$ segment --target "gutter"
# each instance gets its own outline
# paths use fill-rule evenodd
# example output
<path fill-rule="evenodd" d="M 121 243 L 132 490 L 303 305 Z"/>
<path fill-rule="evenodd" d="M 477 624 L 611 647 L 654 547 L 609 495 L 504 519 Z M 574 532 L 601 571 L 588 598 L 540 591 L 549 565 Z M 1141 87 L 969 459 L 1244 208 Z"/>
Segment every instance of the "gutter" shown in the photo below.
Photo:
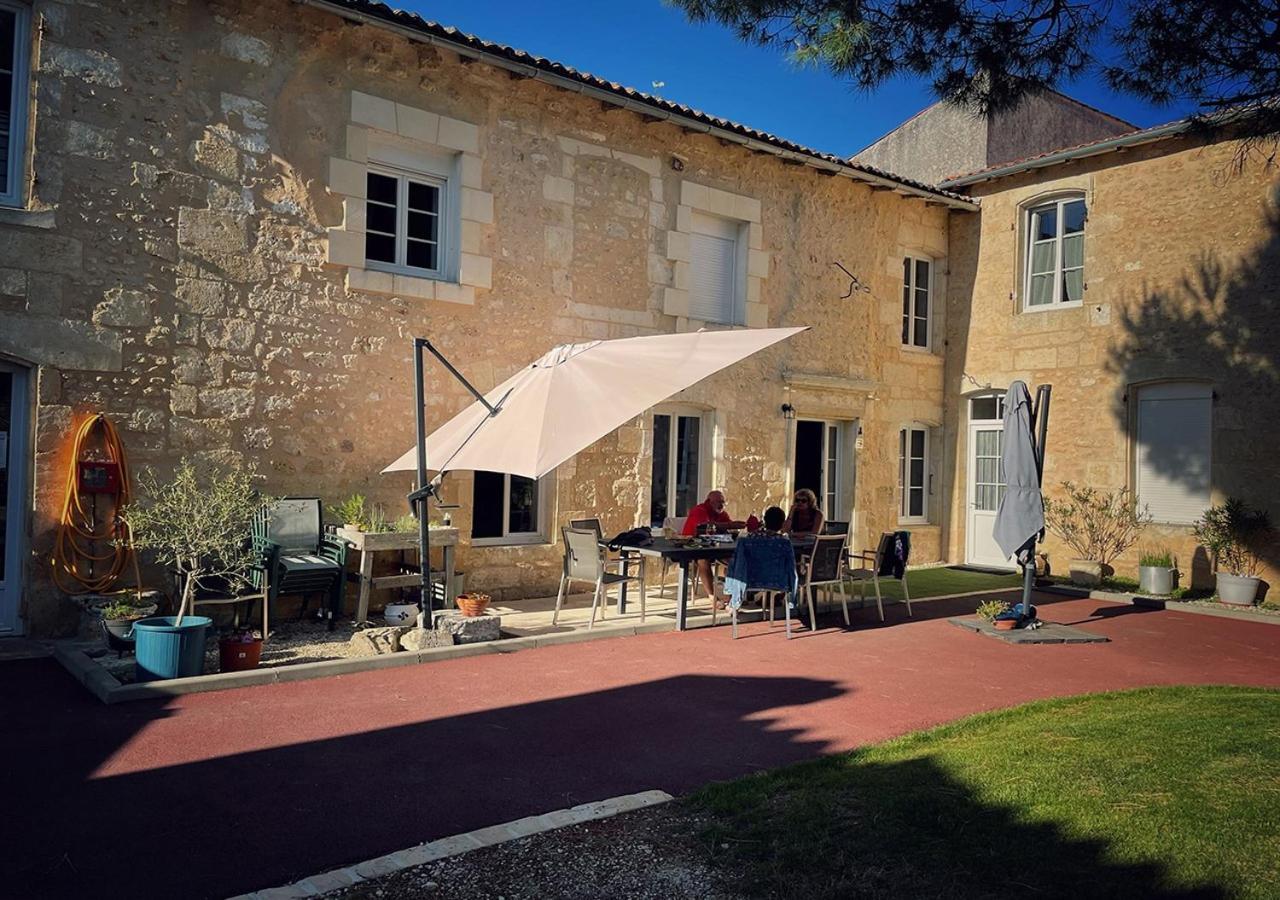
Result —
<path fill-rule="evenodd" d="M 769 154 L 793 164 L 802 164 L 832 175 L 839 175 L 882 189 L 961 211 L 978 211 L 978 202 L 907 185 L 893 179 L 811 155 L 787 149 L 607 90 L 580 81 L 438 36 L 429 32 L 408 27 L 371 14 L 326 0 L 294 0 L 294 2 L 321 10 L 359 24 L 372 26 L 396 33 L 412 41 L 437 47 L 474 61 L 479 61 L 522 77 L 534 79 L 649 118 L 668 122 L 689 131 L 707 134 L 727 143 L 735 143 L 753 151 Z"/>

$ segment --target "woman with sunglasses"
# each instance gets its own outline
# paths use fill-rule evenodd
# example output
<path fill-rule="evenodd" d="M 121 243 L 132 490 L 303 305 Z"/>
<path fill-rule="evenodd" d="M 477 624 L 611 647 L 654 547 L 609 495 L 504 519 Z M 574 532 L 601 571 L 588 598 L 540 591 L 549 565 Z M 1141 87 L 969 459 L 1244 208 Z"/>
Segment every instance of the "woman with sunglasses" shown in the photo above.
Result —
<path fill-rule="evenodd" d="M 783 525 L 783 531 L 792 535 L 807 536 L 821 534 L 825 518 L 817 505 L 817 498 L 813 491 L 807 488 L 797 490 L 789 513 Z"/>

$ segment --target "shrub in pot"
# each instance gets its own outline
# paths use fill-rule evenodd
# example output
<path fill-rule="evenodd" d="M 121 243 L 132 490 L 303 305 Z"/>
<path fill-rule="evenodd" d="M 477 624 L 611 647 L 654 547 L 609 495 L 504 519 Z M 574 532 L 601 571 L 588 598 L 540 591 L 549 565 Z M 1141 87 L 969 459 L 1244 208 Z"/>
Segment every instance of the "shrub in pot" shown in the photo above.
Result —
<path fill-rule="evenodd" d="M 1046 527 L 1064 541 L 1078 556 L 1067 562 L 1072 582 L 1090 587 L 1098 585 L 1111 562 L 1135 544 L 1141 530 L 1153 520 L 1145 508 L 1138 510 L 1127 488 L 1106 492 L 1064 480 L 1061 486 L 1063 497 L 1057 498 L 1045 497 Z"/>
<path fill-rule="evenodd" d="M 212 623 L 207 617 L 191 615 L 197 593 L 203 589 L 234 592 L 251 585 L 249 570 L 261 564 L 260 554 L 254 552 L 250 538 L 255 519 L 272 499 L 261 495 L 253 485 L 254 473 L 215 464 L 201 466 L 182 458 L 169 479 L 163 481 L 153 470 L 144 470 L 139 479 L 140 497 L 124 511 L 136 549 L 150 554 L 155 562 L 177 573 L 181 589 L 176 616 L 144 619 L 137 630 L 140 680 L 201 674 L 188 670 L 202 666 L 202 651 L 204 631 Z M 142 670 L 144 658 L 164 663 L 159 670 Z M 155 655 L 142 645 L 144 640 L 155 647 Z"/>
<path fill-rule="evenodd" d="M 100 609 L 101 620 L 105 639 L 109 648 L 120 653 L 132 649 L 133 645 L 132 631 L 134 623 L 155 613 L 157 608 L 154 604 L 140 606 L 123 599 L 118 599 Z"/>
<path fill-rule="evenodd" d="M 1238 498 L 1229 498 L 1225 503 L 1209 508 L 1193 526 L 1193 534 L 1212 556 L 1216 571 L 1218 597 L 1221 602 L 1238 605 L 1253 605 L 1258 591 L 1260 566 L 1259 551 L 1274 532 L 1268 514 L 1264 511 L 1251 508 Z"/>
<path fill-rule="evenodd" d="M 1158 595 L 1167 595 L 1173 592 L 1176 573 L 1175 562 L 1171 551 L 1166 548 L 1150 549 L 1141 551 L 1139 561 L 1139 590 L 1144 593 Z"/>

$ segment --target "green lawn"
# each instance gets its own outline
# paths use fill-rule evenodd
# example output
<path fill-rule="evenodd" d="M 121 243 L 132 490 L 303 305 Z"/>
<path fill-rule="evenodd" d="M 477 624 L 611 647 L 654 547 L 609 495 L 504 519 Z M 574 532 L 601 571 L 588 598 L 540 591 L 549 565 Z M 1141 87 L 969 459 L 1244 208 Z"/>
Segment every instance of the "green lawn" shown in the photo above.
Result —
<path fill-rule="evenodd" d="M 990 574 L 943 566 L 909 571 L 906 576 L 912 600 L 939 596 L 989 590 L 1000 590 L 1022 587 L 1021 574 Z M 897 580 L 885 579 L 881 581 L 882 596 L 887 600 L 899 600 L 903 598 L 901 583 Z M 865 587 L 867 597 L 873 602 L 875 595 L 873 583 L 868 578 Z M 859 587 L 858 582 L 849 582 L 854 596 L 858 595 Z"/>
<path fill-rule="evenodd" d="M 1280 897 L 1280 692 L 1260 689 L 1177 687 L 1053 700 L 981 716 L 848 754 L 704 788 L 690 800 L 710 818 L 702 839 L 728 877 L 747 895 L 809 898 L 863 896 L 904 897 Z"/>

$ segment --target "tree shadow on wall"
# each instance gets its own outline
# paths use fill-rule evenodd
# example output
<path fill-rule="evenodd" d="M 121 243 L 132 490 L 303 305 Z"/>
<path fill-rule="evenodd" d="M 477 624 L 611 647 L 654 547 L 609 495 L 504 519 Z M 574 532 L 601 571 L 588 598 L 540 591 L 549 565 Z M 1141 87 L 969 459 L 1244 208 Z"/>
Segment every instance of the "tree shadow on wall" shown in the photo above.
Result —
<path fill-rule="evenodd" d="M 1236 261 L 1209 247 L 1201 251 L 1195 264 L 1169 285 L 1144 286 L 1140 297 L 1121 304 L 1120 320 L 1103 366 L 1117 384 L 1110 408 L 1118 426 L 1127 434 L 1134 428 L 1138 388 L 1144 383 L 1164 380 L 1201 381 L 1214 390 L 1212 429 L 1212 485 L 1226 495 L 1239 497 L 1280 517 L 1280 478 L 1276 478 L 1275 429 L 1280 428 L 1280 212 L 1267 205 L 1265 238 L 1256 249 Z M 1159 473 L 1190 486 L 1201 482 L 1203 463 L 1196 454 L 1168 445 L 1147 460 Z M 1273 567 L 1280 562 L 1280 546 L 1274 542 L 1263 551 L 1264 561 Z"/>

